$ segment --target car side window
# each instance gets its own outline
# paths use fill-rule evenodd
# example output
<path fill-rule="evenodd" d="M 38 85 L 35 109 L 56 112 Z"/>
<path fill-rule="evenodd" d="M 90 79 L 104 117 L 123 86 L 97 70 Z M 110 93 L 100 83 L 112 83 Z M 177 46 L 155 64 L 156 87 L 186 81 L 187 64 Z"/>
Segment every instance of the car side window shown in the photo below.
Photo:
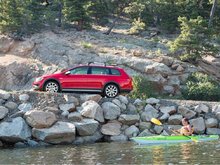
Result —
<path fill-rule="evenodd" d="M 109 74 L 109 69 L 108 68 L 96 67 L 92 67 L 91 70 L 91 74 L 105 75 Z"/>
<path fill-rule="evenodd" d="M 79 68 L 75 68 L 71 70 L 70 69 L 70 74 L 73 75 L 86 74 L 87 74 L 88 70 L 88 67 L 77 67 Z"/>
<path fill-rule="evenodd" d="M 111 75 L 120 75 L 120 74 L 119 70 L 115 69 L 111 69 Z"/>

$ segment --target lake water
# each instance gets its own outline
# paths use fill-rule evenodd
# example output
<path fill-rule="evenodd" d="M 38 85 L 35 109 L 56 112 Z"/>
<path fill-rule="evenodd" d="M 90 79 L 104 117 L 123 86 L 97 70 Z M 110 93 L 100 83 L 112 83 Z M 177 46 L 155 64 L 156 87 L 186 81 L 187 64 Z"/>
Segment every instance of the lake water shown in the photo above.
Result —
<path fill-rule="evenodd" d="M 205 142 L 178 144 L 172 145 L 140 146 L 132 142 L 120 143 L 100 143 L 84 145 L 77 146 L 71 145 L 52 146 L 48 147 L 31 148 L 9 149 L 0 149 L 0 164 L 86 164 L 90 165 L 95 164 L 99 165 L 104 164 L 171 164 L 220 164 L 220 141 L 216 141 L 214 142 Z"/>

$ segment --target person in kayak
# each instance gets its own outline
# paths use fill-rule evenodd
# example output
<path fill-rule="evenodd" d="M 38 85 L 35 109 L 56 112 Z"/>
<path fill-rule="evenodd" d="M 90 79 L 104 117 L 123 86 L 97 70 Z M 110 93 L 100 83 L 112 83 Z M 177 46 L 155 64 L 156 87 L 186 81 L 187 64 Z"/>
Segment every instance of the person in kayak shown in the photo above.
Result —
<path fill-rule="evenodd" d="M 183 125 L 181 129 L 178 130 L 178 131 L 181 135 L 185 135 L 188 136 L 192 135 L 194 130 L 190 125 L 189 120 L 187 118 L 183 118 L 182 121 L 182 125 Z"/>

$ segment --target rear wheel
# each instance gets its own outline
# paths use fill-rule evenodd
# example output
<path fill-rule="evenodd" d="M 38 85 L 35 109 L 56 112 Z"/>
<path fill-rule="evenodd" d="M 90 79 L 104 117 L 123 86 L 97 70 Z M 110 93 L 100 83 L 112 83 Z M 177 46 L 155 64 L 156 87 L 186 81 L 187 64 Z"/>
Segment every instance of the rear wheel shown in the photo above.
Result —
<path fill-rule="evenodd" d="M 60 91 L 60 88 L 58 83 L 54 81 L 50 81 L 46 82 L 46 83 L 44 87 L 44 90 L 47 92 L 52 93 L 56 93 Z"/>
<path fill-rule="evenodd" d="M 104 90 L 104 95 L 110 98 L 113 98 L 117 96 L 119 92 L 119 91 L 118 87 L 114 84 L 110 84 L 106 85 L 106 86 Z"/>

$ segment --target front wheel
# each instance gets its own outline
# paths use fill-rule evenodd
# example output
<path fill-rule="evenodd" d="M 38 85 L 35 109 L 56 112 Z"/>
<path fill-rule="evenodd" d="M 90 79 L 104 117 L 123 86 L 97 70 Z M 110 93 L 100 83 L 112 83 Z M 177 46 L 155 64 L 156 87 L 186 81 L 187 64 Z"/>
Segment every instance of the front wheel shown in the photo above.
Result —
<path fill-rule="evenodd" d="M 117 96 L 119 92 L 119 90 L 117 86 L 113 84 L 110 84 L 106 85 L 106 86 L 104 90 L 104 95 L 110 98 L 113 98 Z"/>
<path fill-rule="evenodd" d="M 58 83 L 54 81 L 48 81 L 45 85 L 44 90 L 47 92 L 51 93 L 55 93 L 59 92 L 60 88 Z"/>

